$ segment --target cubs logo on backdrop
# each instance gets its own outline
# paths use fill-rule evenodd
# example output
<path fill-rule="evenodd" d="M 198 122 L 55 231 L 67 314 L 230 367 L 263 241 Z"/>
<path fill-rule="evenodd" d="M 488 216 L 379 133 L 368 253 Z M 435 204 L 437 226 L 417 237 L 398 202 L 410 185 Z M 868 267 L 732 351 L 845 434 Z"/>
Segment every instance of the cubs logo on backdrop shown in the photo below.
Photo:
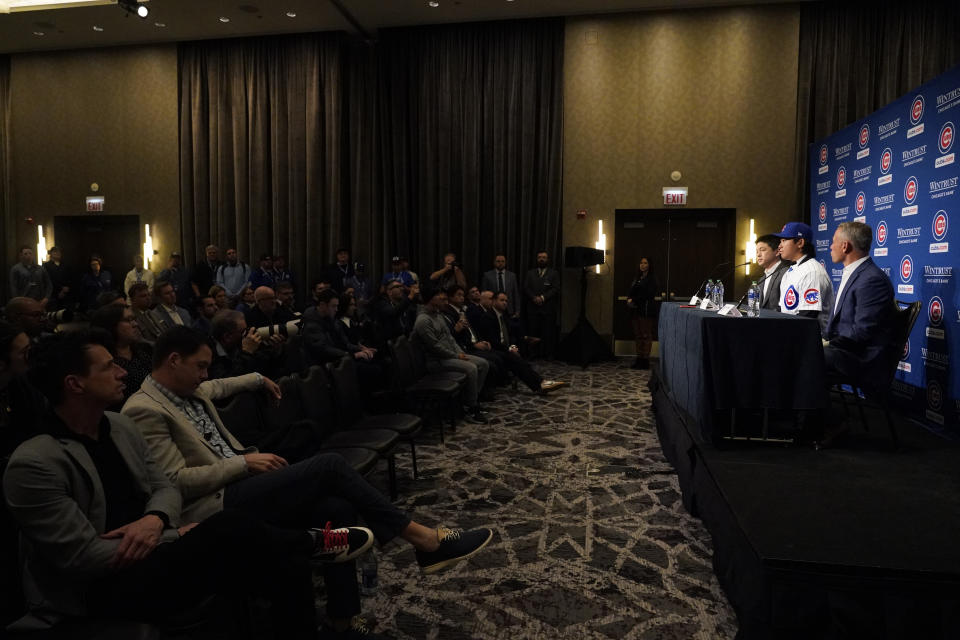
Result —
<path fill-rule="evenodd" d="M 901 361 L 905 361 L 909 359 L 910 354 L 911 350 L 911 345 L 909 337 L 905 342 L 903 352 L 901 357 Z"/>
<path fill-rule="evenodd" d="M 933 237 L 938 241 L 942 241 L 946 236 L 948 229 L 948 218 L 947 214 L 944 210 L 940 210 L 935 215 L 932 225 Z"/>
<path fill-rule="evenodd" d="M 916 198 L 918 191 L 918 182 L 915 176 L 910 176 L 905 183 L 903 195 L 904 195 L 904 201 L 908 204 L 913 204 Z"/>
<path fill-rule="evenodd" d="M 910 120 L 912 125 L 918 124 L 922 119 L 925 107 L 925 102 L 922 95 L 917 95 L 912 103 L 910 111 Z"/>
<path fill-rule="evenodd" d="M 879 246 L 884 246 L 886 242 L 888 233 L 888 229 L 886 221 L 881 220 L 877 225 L 876 230 L 876 241 Z"/>
<path fill-rule="evenodd" d="M 866 147 L 869 142 L 870 136 L 870 128 L 868 124 L 864 124 L 860 129 L 858 138 L 859 146 L 862 149 Z"/>
<path fill-rule="evenodd" d="M 793 310 L 797 308 L 799 301 L 799 297 L 798 292 L 795 286 L 791 285 L 784 294 L 784 305 L 787 310 Z"/>
<path fill-rule="evenodd" d="M 913 274 L 913 262 L 911 256 L 906 255 L 901 259 L 900 270 L 900 275 L 902 282 L 909 283 Z"/>
<path fill-rule="evenodd" d="M 927 388 L 927 402 L 929 409 L 936 412 L 940 412 L 943 405 L 943 397 L 942 388 L 939 382 L 935 380 L 929 380 Z"/>
<path fill-rule="evenodd" d="M 825 144 L 821 146 L 819 153 L 819 162 L 821 166 L 826 165 L 828 158 L 828 148 Z"/>
<path fill-rule="evenodd" d="M 856 202 L 855 206 L 857 214 L 862 214 L 865 208 L 865 196 L 864 192 L 860 191 L 856 197 Z"/>
<path fill-rule="evenodd" d="M 900 359 L 897 365 L 897 369 L 906 373 L 911 373 L 912 369 L 912 365 L 908 362 L 911 350 L 910 339 L 908 338 L 905 343 Z"/>
<path fill-rule="evenodd" d="M 953 122 L 946 122 L 942 127 L 938 139 L 938 149 L 941 155 L 935 162 L 935 167 L 937 168 L 948 165 L 953 164 L 955 157 L 955 153 L 950 153 L 954 141 L 955 129 Z"/>
<path fill-rule="evenodd" d="M 818 214 L 820 222 L 825 222 L 826 218 L 827 208 L 825 202 L 820 202 L 818 209 Z"/>
<path fill-rule="evenodd" d="M 888 173 L 892 165 L 892 161 L 893 157 L 891 149 L 889 147 L 884 149 L 881 155 L 880 163 L 880 167 L 881 173 L 886 174 Z"/>
<path fill-rule="evenodd" d="M 846 173 L 844 167 L 840 167 L 837 172 L 836 177 L 836 185 L 838 189 L 843 189 L 845 184 L 846 178 Z"/>
<path fill-rule="evenodd" d="M 941 326 L 943 319 L 943 311 L 944 311 L 942 299 L 938 296 L 933 296 L 928 303 L 928 317 L 929 321 L 932 326 Z"/>

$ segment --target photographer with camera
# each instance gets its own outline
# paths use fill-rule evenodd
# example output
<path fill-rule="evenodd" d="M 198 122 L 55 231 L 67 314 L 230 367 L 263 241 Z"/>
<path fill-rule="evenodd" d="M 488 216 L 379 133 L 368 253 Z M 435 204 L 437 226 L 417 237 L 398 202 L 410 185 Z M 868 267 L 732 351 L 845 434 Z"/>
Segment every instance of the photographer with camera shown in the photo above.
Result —
<path fill-rule="evenodd" d="M 448 290 L 454 285 L 458 285 L 466 290 L 467 284 L 467 278 L 461 266 L 457 261 L 456 254 L 451 252 L 444 255 L 444 266 L 431 274 L 429 278 L 432 286 L 444 292 Z"/>
<path fill-rule="evenodd" d="M 275 349 L 267 348 L 284 342 L 283 336 L 275 334 L 264 339 L 256 328 L 249 328 L 243 314 L 235 310 L 218 311 L 211 322 L 211 346 L 213 350 L 213 358 L 208 375 L 210 379 L 228 378 L 254 372 L 258 372 L 269 377 L 280 377 L 287 372 L 282 371 L 282 353 Z"/>
<path fill-rule="evenodd" d="M 254 306 L 245 312 L 247 326 L 259 328 L 275 325 L 283 325 L 295 319 L 293 313 L 288 309 L 278 304 L 276 293 L 273 288 L 266 286 L 259 286 L 254 291 Z"/>

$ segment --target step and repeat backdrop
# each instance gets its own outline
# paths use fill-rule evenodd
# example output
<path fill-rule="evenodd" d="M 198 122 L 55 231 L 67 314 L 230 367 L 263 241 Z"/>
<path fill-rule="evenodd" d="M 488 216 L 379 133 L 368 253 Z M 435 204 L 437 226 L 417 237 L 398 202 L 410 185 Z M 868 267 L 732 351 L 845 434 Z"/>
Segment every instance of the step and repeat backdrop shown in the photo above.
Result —
<path fill-rule="evenodd" d="M 831 276 L 836 290 L 842 274 L 842 266 L 831 262 L 829 247 L 838 224 L 858 219 L 873 228 L 872 259 L 891 279 L 899 302 L 922 301 L 923 307 L 903 353 L 893 390 L 895 403 L 930 426 L 960 433 L 960 381 L 952 361 L 960 355 L 960 300 L 957 295 L 954 268 L 956 260 L 951 249 L 960 251 L 960 198 L 958 188 L 960 173 L 960 144 L 954 144 L 960 119 L 960 67 L 955 68 L 865 118 L 810 146 L 812 227 L 815 231 L 817 257 Z"/>

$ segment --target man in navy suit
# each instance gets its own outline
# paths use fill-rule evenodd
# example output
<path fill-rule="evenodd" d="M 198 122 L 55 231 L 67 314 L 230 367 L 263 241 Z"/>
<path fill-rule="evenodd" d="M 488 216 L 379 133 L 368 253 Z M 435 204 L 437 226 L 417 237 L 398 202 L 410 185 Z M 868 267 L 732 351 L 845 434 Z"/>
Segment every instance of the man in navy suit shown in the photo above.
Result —
<path fill-rule="evenodd" d="M 837 291 L 832 315 L 826 326 L 824 353 L 828 373 L 840 373 L 844 378 L 855 380 L 864 391 L 881 391 L 887 382 L 890 352 L 893 335 L 895 314 L 893 287 L 888 277 L 869 257 L 872 235 L 871 227 L 861 222 L 847 222 L 840 224 L 834 235 L 830 249 L 832 261 L 844 265 L 842 278 Z"/>

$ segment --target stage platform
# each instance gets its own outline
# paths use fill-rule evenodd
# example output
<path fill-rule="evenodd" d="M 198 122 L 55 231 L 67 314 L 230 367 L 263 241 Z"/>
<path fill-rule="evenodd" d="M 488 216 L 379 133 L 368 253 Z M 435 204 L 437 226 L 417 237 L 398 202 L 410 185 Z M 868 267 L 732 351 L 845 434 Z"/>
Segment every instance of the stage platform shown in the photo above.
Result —
<path fill-rule="evenodd" d="M 689 419 L 673 403 L 654 371 L 650 380 L 658 432 L 665 455 L 677 471 L 686 508 L 704 521 L 714 541 L 714 569 L 739 618 L 742 639 L 891 638 L 960 638 L 960 443 L 947 441 L 910 422 L 898 421 L 901 449 L 893 452 L 886 427 L 880 414 L 867 413 L 873 426 L 866 435 L 857 424 L 848 447 L 815 452 L 811 447 L 757 442 L 732 442 L 719 447 L 696 440 Z"/>

